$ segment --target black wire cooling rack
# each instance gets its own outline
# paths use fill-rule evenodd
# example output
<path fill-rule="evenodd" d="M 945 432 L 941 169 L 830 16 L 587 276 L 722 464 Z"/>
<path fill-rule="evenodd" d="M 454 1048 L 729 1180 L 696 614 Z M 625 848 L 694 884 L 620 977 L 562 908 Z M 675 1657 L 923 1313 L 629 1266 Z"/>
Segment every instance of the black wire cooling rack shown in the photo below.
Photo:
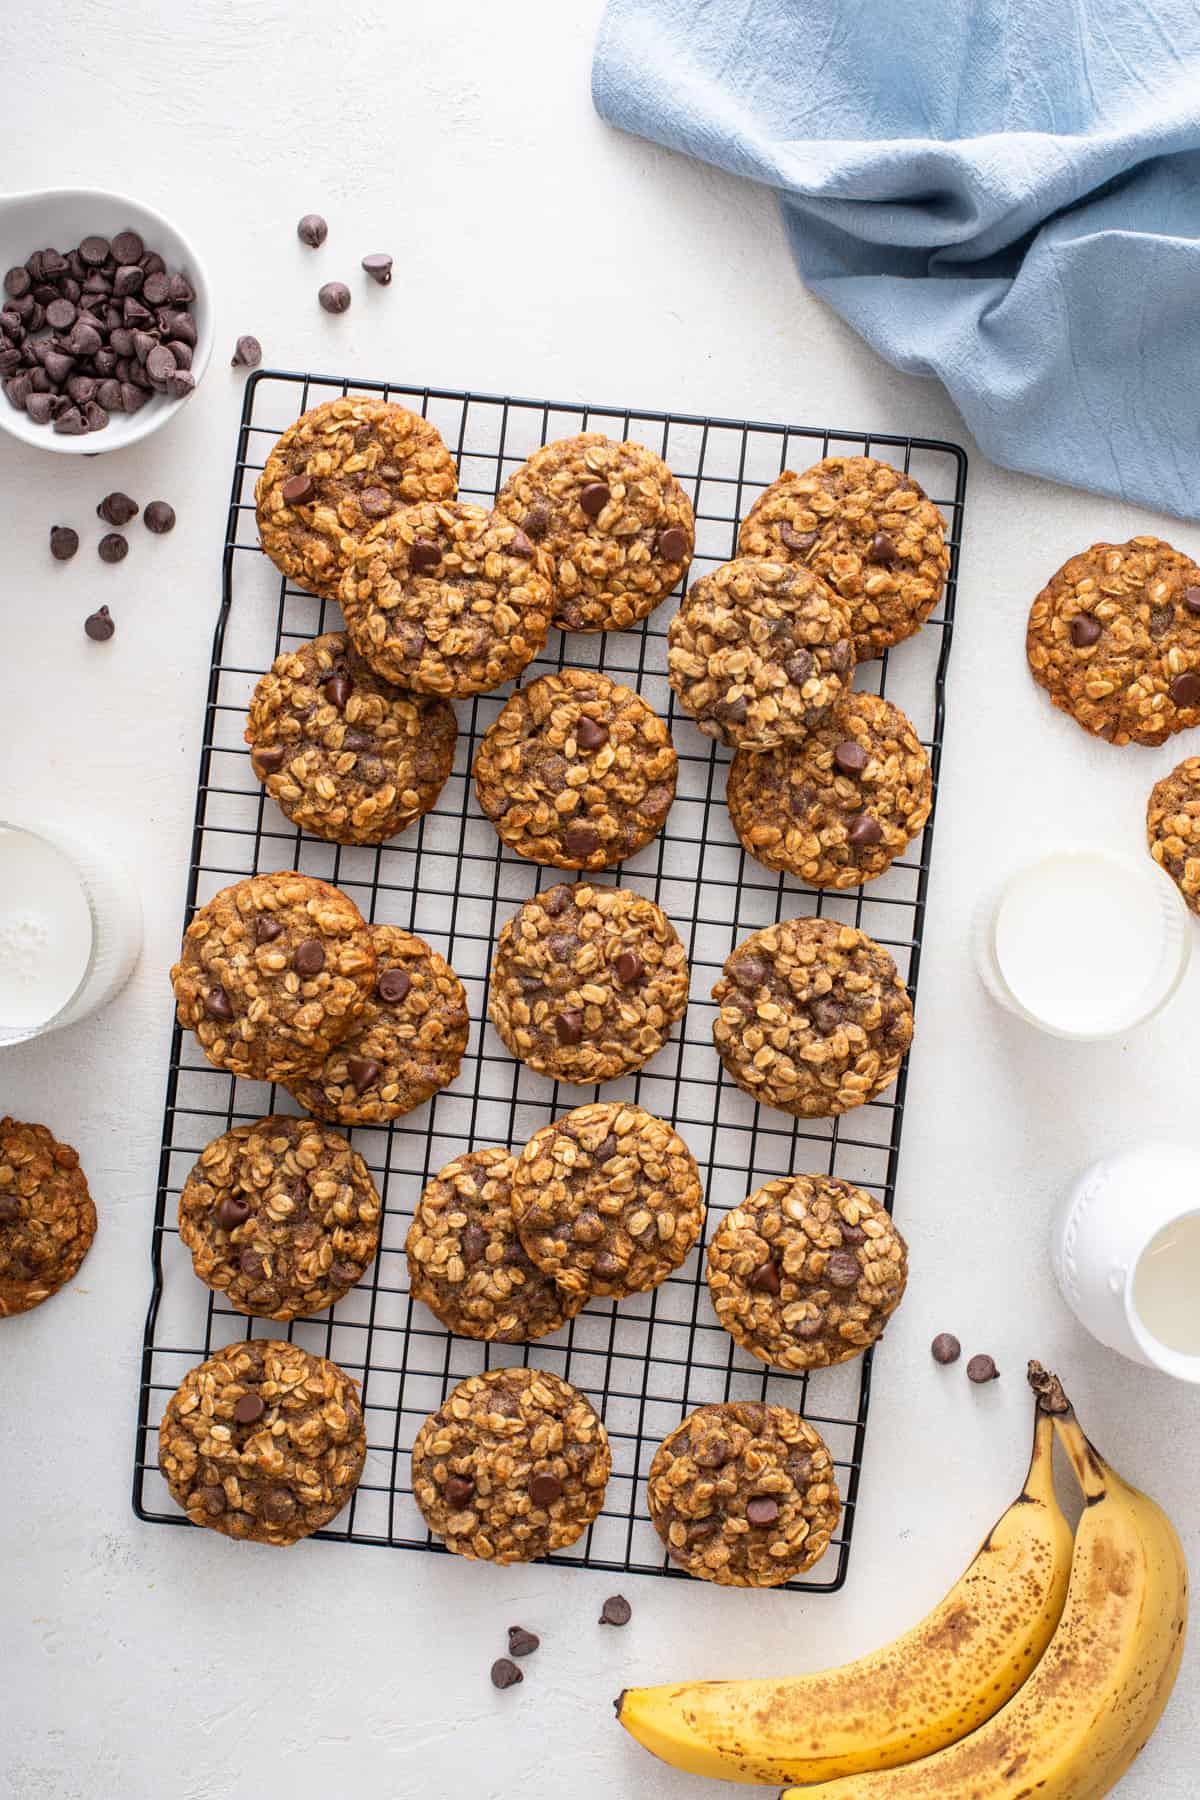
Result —
<path fill-rule="evenodd" d="M 285 1334 L 361 1380 L 370 1449 L 353 1502 L 319 1536 L 349 1542 L 438 1551 L 412 1498 L 409 1451 L 419 1425 L 463 1376 L 506 1362 L 530 1362 L 581 1387 L 605 1418 L 614 1464 L 602 1513 L 579 1542 L 549 1560 L 608 1570 L 675 1575 L 645 1509 L 645 1478 L 657 1444 L 697 1404 L 730 1398 L 767 1399 L 800 1410 L 828 1440 L 846 1505 L 832 1548 L 797 1589 L 832 1592 L 846 1577 L 864 1449 L 872 1356 L 809 1376 L 774 1373 L 737 1348 L 717 1323 L 704 1283 L 702 1246 L 658 1289 L 623 1302 L 596 1301 L 559 1332 L 528 1347 L 487 1346 L 449 1334 L 408 1292 L 403 1240 L 424 1181 L 468 1146 L 518 1145 L 559 1112 L 600 1096 L 601 1090 L 558 1086 L 510 1058 L 485 1020 L 486 972 L 500 924 L 540 887 L 560 878 L 505 849 L 475 804 L 469 773 L 476 747 L 510 690 L 458 704 L 461 730 L 453 772 L 433 812 L 381 849 L 338 848 L 304 836 L 262 795 L 241 736 L 253 685 L 280 650 L 339 624 L 335 608 L 283 583 L 257 544 L 252 488 L 276 435 L 309 407 L 350 391 L 383 395 L 430 417 L 457 458 L 462 496 L 489 504 L 507 475 L 540 443 L 592 428 L 647 443 L 661 453 L 693 499 L 697 519 L 696 575 L 733 555 L 738 521 L 770 479 L 832 453 L 877 454 L 911 471 L 946 514 L 952 555 L 945 600 L 920 633 L 856 675 L 907 711 L 931 755 L 935 800 L 967 467 L 964 451 L 949 442 L 524 399 L 266 370 L 250 376 L 239 433 L 203 737 L 186 917 L 220 888 L 255 871 L 294 867 L 339 884 L 368 918 L 413 929 L 445 955 L 466 985 L 473 1026 L 459 1079 L 426 1105 L 386 1127 L 351 1132 L 386 1202 L 381 1251 L 362 1283 L 326 1315 L 287 1326 L 243 1318 L 198 1282 L 177 1232 L 177 1195 L 206 1142 L 236 1124 L 294 1105 L 284 1091 L 235 1079 L 207 1064 L 190 1034 L 173 1033 L 151 1254 L 154 1279 L 143 1348 L 133 1501 L 141 1519 L 185 1526 L 157 1469 L 157 1429 L 165 1403 L 187 1370 L 227 1342 Z M 711 1042 L 711 987 L 735 942 L 778 918 L 815 913 L 848 920 L 888 946 L 915 995 L 934 817 L 906 856 L 867 889 L 821 894 L 767 870 L 741 852 L 722 803 L 727 756 L 677 711 L 664 674 L 669 601 L 632 632 L 551 638 L 529 676 L 571 665 L 599 668 L 635 687 L 670 721 L 680 761 L 678 796 L 659 838 L 605 878 L 653 898 L 676 924 L 693 970 L 690 1009 L 671 1041 L 637 1076 L 603 1086 L 604 1099 L 631 1098 L 671 1121 L 694 1150 L 706 1182 L 711 1222 L 761 1182 L 790 1171 L 836 1173 L 893 1203 L 908 1066 L 885 1096 L 834 1121 L 800 1121 L 756 1105 L 725 1076 Z"/>

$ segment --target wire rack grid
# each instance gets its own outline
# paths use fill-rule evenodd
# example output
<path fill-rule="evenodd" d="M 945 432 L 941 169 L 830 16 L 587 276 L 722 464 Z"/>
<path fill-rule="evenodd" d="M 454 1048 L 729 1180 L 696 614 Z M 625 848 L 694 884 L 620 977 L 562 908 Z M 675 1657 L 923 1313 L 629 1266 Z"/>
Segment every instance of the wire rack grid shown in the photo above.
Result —
<path fill-rule="evenodd" d="M 644 1481 L 657 1444 L 697 1404 L 730 1398 L 765 1399 L 800 1410 L 829 1442 L 846 1508 L 828 1554 L 793 1588 L 821 1592 L 841 1587 L 847 1572 L 865 1443 L 872 1356 L 806 1377 L 772 1372 L 735 1346 L 716 1322 L 703 1277 L 703 1243 L 660 1288 L 624 1302 L 596 1301 L 560 1331 L 529 1346 L 488 1346 L 450 1334 L 409 1296 L 403 1241 L 424 1181 L 464 1149 L 494 1143 L 516 1147 L 558 1113 L 597 1097 L 634 1100 L 673 1123 L 696 1155 L 706 1186 L 710 1224 L 760 1182 L 792 1171 L 837 1174 L 894 1203 L 908 1060 L 893 1090 L 836 1121 L 801 1121 L 755 1104 L 725 1076 L 711 1043 L 711 987 L 735 942 L 781 917 L 818 914 L 853 922 L 888 947 L 916 993 L 934 816 L 903 858 L 867 889 L 818 893 L 747 858 L 734 837 L 722 798 L 728 757 L 677 711 L 665 676 L 669 600 L 632 632 L 566 637 L 555 631 L 527 677 L 568 666 L 596 667 L 638 689 L 670 722 L 680 761 L 677 798 L 660 837 L 604 878 L 647 895 L 667 911 L 687 947 L 692 974 L 689 1011 L 667 1046 L 636 1076 L 592 1090 L 553 1084 L 511 1059 L 485 1019 L 490 951 L 503 920 L 562 872 L 537 867 L 504 848 L 475 803 L 469 772 L 478 743 L 511 690 L 458 703 L 460 734 L 453 772 L 433 812 L 380 849 L 336 847 L 300 834 L 262 794 L 241 736 L 252 687 L 279 651 L 339 624 L 335 608 L 282 581 L 257 544 L 252 487 L 276 436 L 303 410 L 349 391 L 381 395 L 429 416 L 457 457 L 462 498 L 489 505 L 505 479 L 539 443 L 594 428 L 657 448 L 692 497 L 698 526 L 693 578 L 733 555 L 738 521 L 777 473 L 832 453 L 877 454 L 912 471 L 946 516 L 952 563 L 944 600 L 919 634 L 855 676 L 906 710 L 930 754 L 936 795 L 966 476 L 966 454 L 952 442 L 514 398 L 309 374 L 259 371 L 249 380 L 238 439 L 203 737 L 186 917 L 224 885 L 262 869 L 295 868 L 334 881 L 370 919 L 413 929 L 447 957 L 468 991 L 472 1032 L 459 1079 L 423 1107 L 385 1127 L 350 1132 L 386 1201 L 380 1253 L 360 1285 L 326 1314 L 286 1326 L 245 1318 L 197 1282 L 177 1230 L 177 1199 L 190 1167 L 211 1137 L 274 1110 L 295 1111 L 287 1093 L 210 1068 L 191 1036 L 174 1028 L 151 1250 L 153 1279 L 141 1368 L 133 1501 L 140 1519 L 186 1526 L 157 1469 L 157 1427 L 167 1399 L 189 1368 L 228 1342 L 285 1334 L 361 1380 L 369 1439 L 365 1474 L 351 1503 L 319 1536 L 340 1541 L 438 1551 L 412 1498 L 409 1451 L 421 1421 L 465 1375 L 513 1361 L 548 1368 L 584 1390 L 606 1421 L 614 1464 L 601 1515 L 576 1544 L 549 1561 L 679 1578 L 647 1516 Z"/>

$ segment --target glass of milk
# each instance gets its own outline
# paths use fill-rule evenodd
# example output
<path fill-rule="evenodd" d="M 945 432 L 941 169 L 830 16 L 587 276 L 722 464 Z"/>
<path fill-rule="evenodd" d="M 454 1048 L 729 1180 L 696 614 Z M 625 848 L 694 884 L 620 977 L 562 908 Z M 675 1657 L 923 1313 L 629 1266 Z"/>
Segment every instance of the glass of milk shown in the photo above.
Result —
<path fill-rule="evenodd" d="M 97 1010 L 120 990 L 135 966 L 141 945 L 142 917 L 137 891 L 112 855 L 70 827 L 0 820 L 0 1049 L 76 1022 Z"/>
<path fill-rule="evenodd" d="M 1092 1041 L 1120 1035 L 1157 1013 L 1177 989 L 1187 966 L 1191 945 L 1190 913 L 1177 889 L 1148 858 L 1137 859 L 1105 849 L 1076 846 L 1054 850 L 1015 870 L 981 907 L 974 926 L 975 959 L 985 985 L 1000 1005 L 1057 1038 Z"/>

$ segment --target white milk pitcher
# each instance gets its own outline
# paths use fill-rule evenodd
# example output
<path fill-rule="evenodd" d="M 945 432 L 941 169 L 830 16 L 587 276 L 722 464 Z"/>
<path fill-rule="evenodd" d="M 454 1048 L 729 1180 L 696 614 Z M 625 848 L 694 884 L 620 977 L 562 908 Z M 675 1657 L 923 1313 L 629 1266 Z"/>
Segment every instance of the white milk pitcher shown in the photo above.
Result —
<path fill-rule="evenodd" d="M 1142 1144 L 1096 1162 L 1078 1178 L 1065 1199 L 1054 1230 L 1052 1257 L 1059 1286 L 1078 1319 L 1098 1340 L 1131 1359 L 1189 1382 L 1200 1383 L 1200 1149 L 1174 1144 Z"/>

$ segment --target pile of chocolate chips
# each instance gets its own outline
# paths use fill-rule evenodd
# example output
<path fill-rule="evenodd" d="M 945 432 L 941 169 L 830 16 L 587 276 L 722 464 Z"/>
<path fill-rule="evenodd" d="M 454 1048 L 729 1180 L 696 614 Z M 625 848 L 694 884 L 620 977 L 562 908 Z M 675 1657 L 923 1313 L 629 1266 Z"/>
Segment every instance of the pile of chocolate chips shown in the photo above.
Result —
<path fill-rule="evenodd" d="M 57 433 L 76 436 L 105 428 L 113 412 L 136 413 L 156 391 L 178 400 L 194 390 L 191 364 L 198 333 L 190 308 L 196 294 L 184 274 L 169 271 L 161 255 L 147 250 L 139 234 L 128 229 L 111 239 L 89 235 L 65 255 L 53 248 L 34 252 L 24 264 L 7 270 L 0 307 L 0 374 L 8 400 L 37 424 L 50 424 Z"/>

